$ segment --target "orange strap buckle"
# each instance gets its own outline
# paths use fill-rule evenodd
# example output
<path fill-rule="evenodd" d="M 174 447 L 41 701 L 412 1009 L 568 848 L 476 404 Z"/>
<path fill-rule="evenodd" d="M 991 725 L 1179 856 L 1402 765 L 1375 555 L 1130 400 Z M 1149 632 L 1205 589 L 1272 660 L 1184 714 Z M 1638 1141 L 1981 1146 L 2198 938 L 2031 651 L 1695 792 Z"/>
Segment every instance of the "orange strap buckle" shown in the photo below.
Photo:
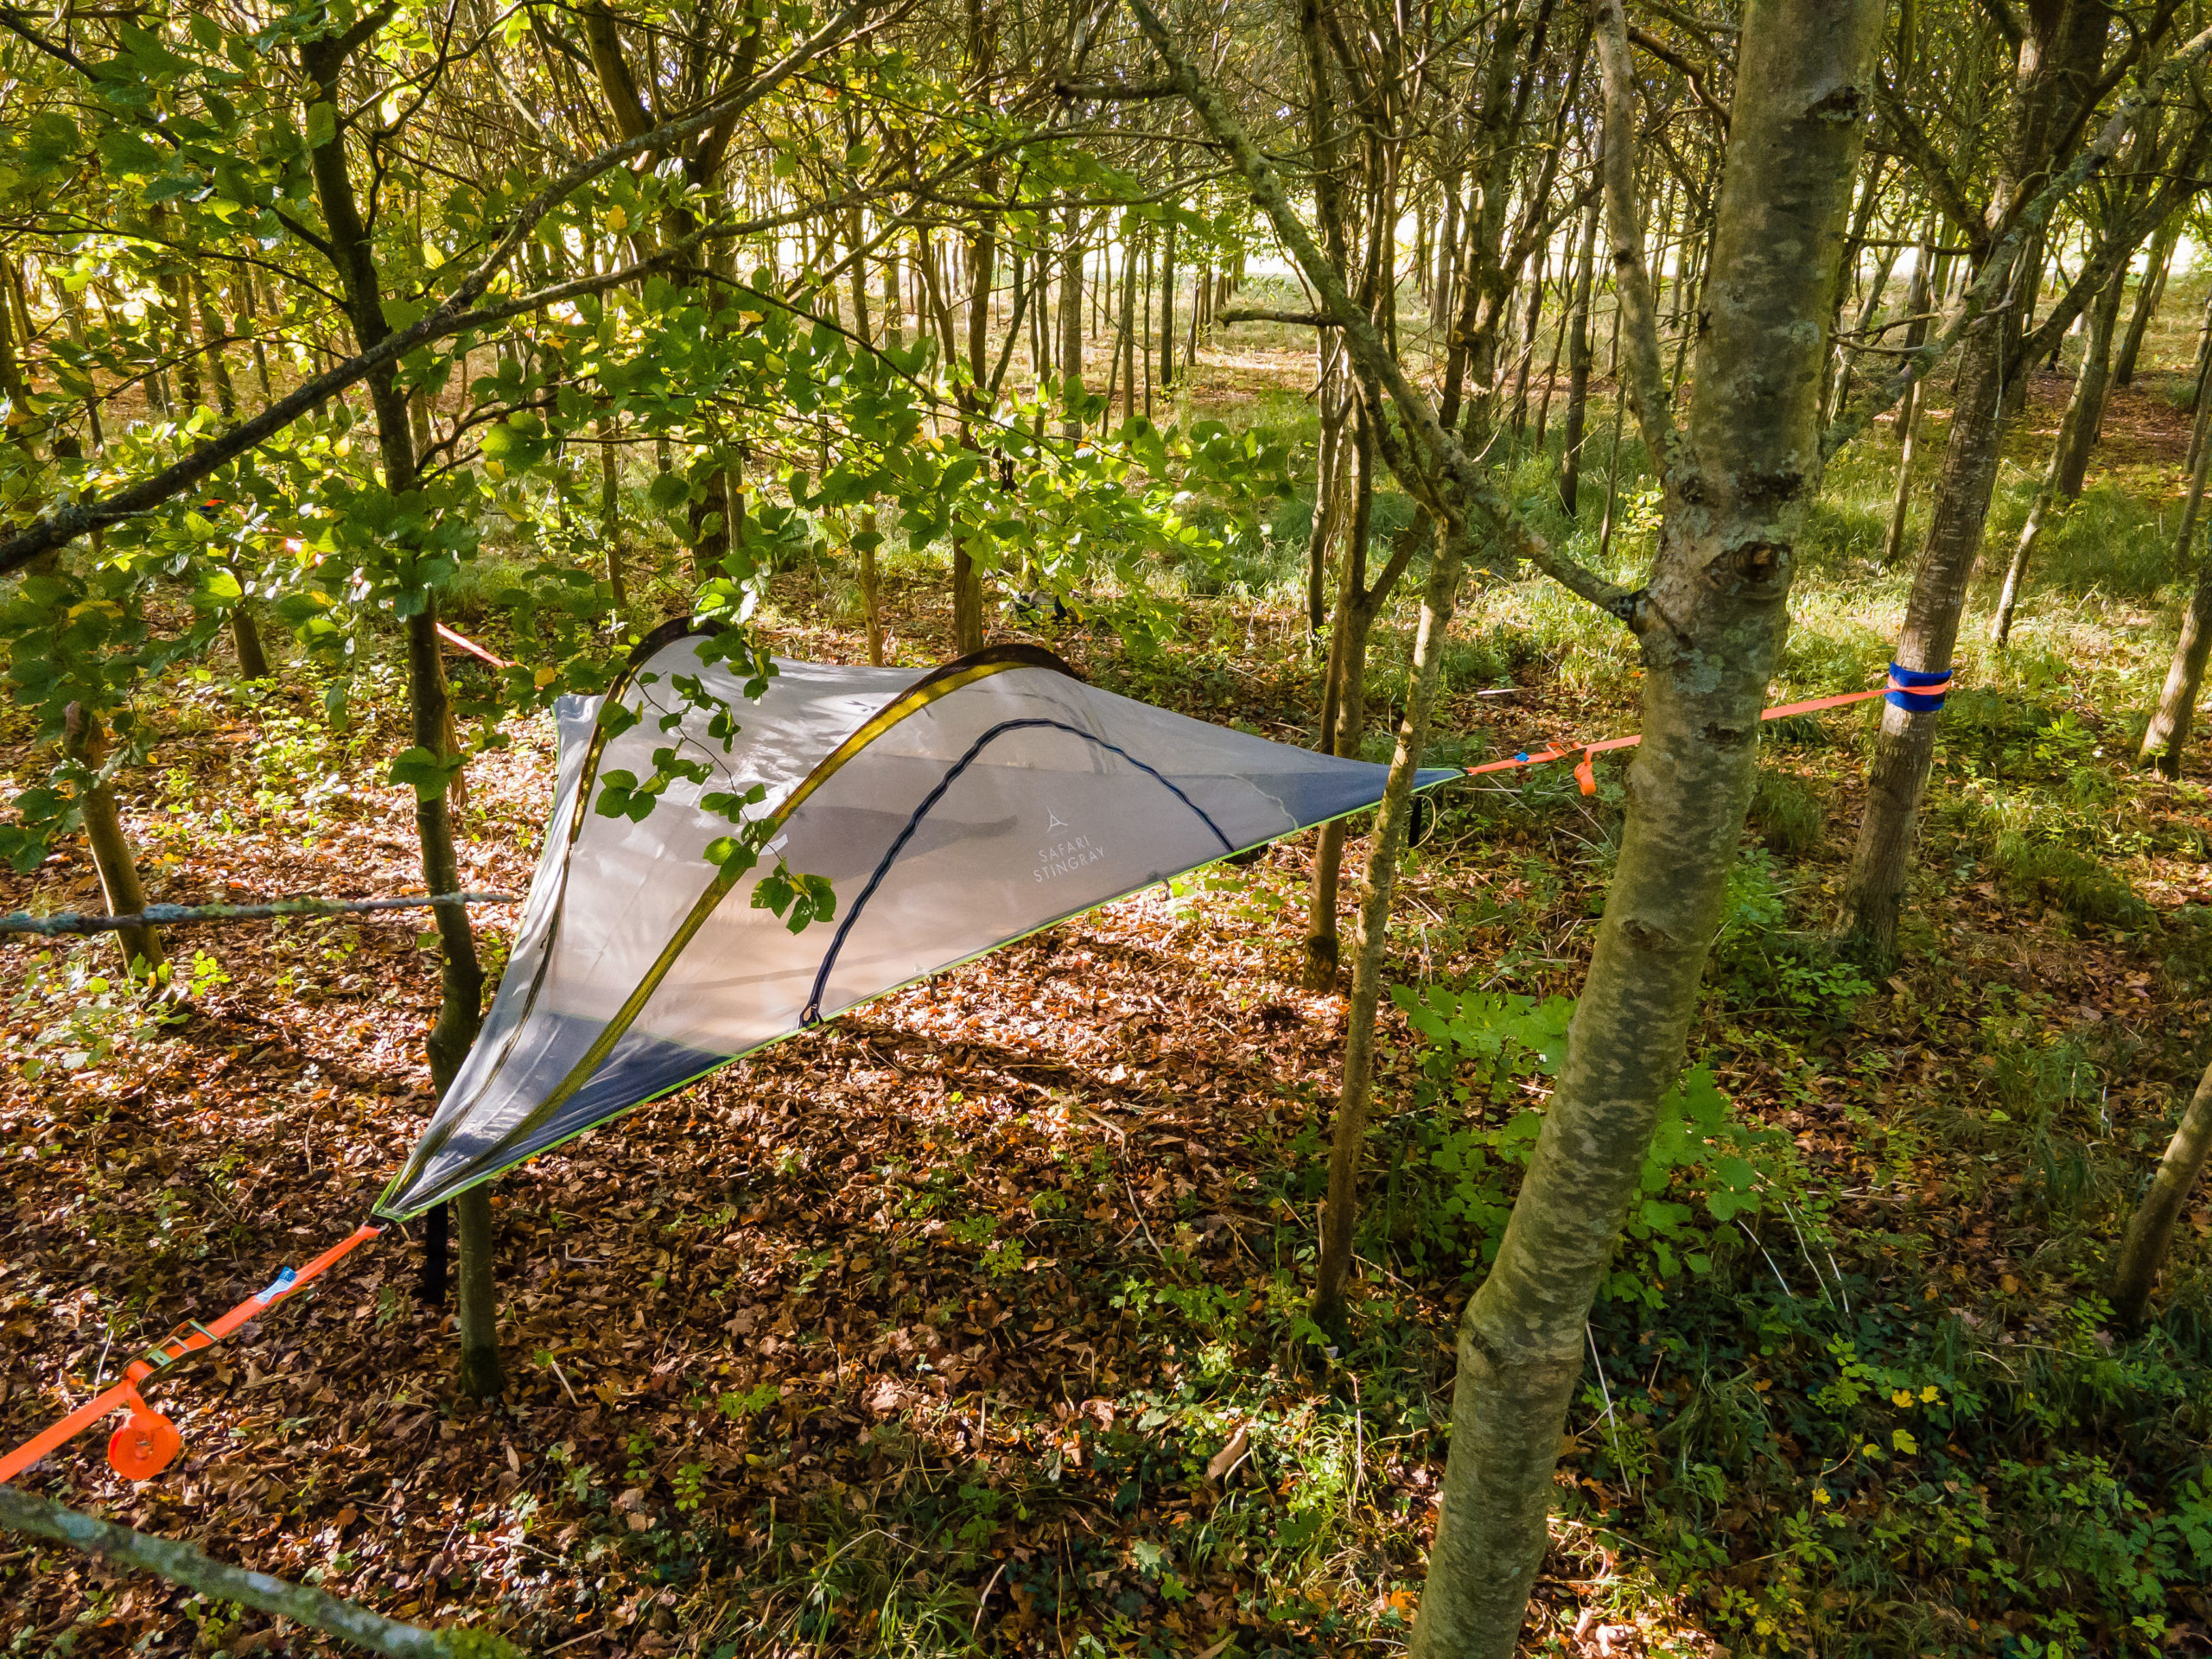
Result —
<path fill-rule="evenodd" d="M 355 1248 L 378 1236 L 382 1228 L 366 1224 L 296 1272 L 287 1268 L 266 1288 L 248 1298 L 208 1325 L 188 1321 L 124 1368 L 123 1379 L 0 1459 L 0 1484 L 10 1481 L 115 1410 L 128 1410 L 130 1417 L 111 1437 L 107 1456 L 113 1468 L 130 1479 L 144 1481 L 161 1472 L 182 1448 L 177 1427 L 143 1401 L 137 1386 L 158 1369 L 210 1346 L 322 1274 Z"/>

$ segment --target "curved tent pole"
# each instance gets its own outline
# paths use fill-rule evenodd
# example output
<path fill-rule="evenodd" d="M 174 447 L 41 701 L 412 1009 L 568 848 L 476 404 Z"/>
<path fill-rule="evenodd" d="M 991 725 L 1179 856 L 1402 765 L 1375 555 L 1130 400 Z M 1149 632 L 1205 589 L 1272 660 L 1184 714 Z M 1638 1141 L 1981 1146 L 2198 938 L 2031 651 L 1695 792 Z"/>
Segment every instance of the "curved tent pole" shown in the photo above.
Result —
<path fill-rule="evenodd" d="M 1074 670 L 1056 654 L 1033 645 L 1015 643 L 989 646 L 944 664 L 899 694 L 818 763 L 771 814 L 767 823 L 772 830 L 854 756 L 901 721 L 960 688 L 1001 672 L 1024 668 L 1046 669 L 1080 681 Z M 738 876 L 718 874 L 704 890 L 641 980 L 578 1061 L 539 1103 L 482 1155 L 486 1162 L 495 1161 L 539 1128 L 587 1084 L 625 1035 L 688 944 L 736 884 Z M 374 1213 L 394 1219 L 406 1218 L 386 1206 L 444 1147 L 460 1120 L 457 1115 L 439 1130 L 424 1137 L 379 1199 Z M 696 631 L 683 618 L 658 630 L 633 652 L 626 677 L 660 649 Z M 589 777 L 604 749 L 604 728 L 596 726 L 570 829 L 570 848 L 585 819 Z M 549 949 L 541 960 L 524 1013 L 534 1003 L 552 953 Z M 493 1072 L 505 1063 L 523 1022 L 519 1019 Z M 564 892 L 567 868 L 564 855 L 562 880 Z"/>
<path fill-rule="evenodd" d="M 504 1066 L 542 988 L 561 922 L 570 858 L 588 817 L 588 802 L 607 739 L 603 721 L 605 706 L 621 698 L 643 665 L 666 646 L 687 637 L 710 637 L 715 631 L 698 627 L 689 614 L 664 622 L 639 640 L 602 697 L 601 718 L 596 719 L 580 773 L 576 796 L 550 904 L 552 917 L 546 942 L 520 1013 L 492 1068 L 493 1077 Z M 425 1261 L 418 1292 L 423 1301 L 442 1304 L 445 1293 L 448 1226 L 442 1202 L 434 1211 L 425 1238 Z M 449 1138 L 458 1117 L 429 1133 L 384 1196 L 388 1198 L 402 1179 L 441 1149 Z"/>
<path fill-rule="evenodd" d="M 993 741 L 1011 731 L 1046 728 L 1066 732 L 1116 754 L 1154 779 L 1200 818 L 1220 842 L 1225 855 L 1239 850 L 1209 815 L 1162 773 L 1119 747 L 1077 727 L 1050 718 L 1033 717 L 1005 721 L 981 734 L 916 809 L 885 854 L 855 901 L 848 911 L 818 968 L 801 1021 L 802 1027 L 820 1024 L 820 1004 L 830 975 L 854 925 L 918 827 L 953 784 Z"/>

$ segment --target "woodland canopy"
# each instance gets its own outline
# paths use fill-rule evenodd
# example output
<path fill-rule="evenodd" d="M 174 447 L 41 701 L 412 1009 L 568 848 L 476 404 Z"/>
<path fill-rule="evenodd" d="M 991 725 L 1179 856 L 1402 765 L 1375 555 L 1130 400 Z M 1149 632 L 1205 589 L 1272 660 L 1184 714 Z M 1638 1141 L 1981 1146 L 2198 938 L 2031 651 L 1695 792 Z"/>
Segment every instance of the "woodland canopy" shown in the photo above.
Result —
<path fill-rule="evenodd" d="M 2195 0 L 1485 0 L 1482 4 L 443 0 L 100 5 L 0 8 L 0 1453 L 129 1379 L 158 1410 L 60 1446 L 1 1487 L 0 1630 L 20 1653 L 1192 1654 L 2084 1656 L 2212 1651 L 2212 797 L 2193 725 L 2211 646 L 2212 19 Z M 932 957 L 830 983 L 846 937 L 923 927 L 890 852 L 839 862 L 769 797 L 950 663 L 1014 662 L 1090 758 L 1097 810 L 1140 816 L 1168 763 L 1093 755 L 1114 721 L 1214 757 L 1191 777 L 1326 779 L 1346 791 L 1095 873 L 1079 904 L 931 912 Z M 461 1119 L 537 1003 L 546 874 L 570 842 L 635 880 L 577 910 L 575 1013 L 619 1038 L 659 969 L 632 935 L 705 927 L 644 896 L 656 860 L 749 892 L 743 918 L 820 969 L 798 1034 L 605 1127 L 562 1120 L 492 1182 L 421 1179 L 289 1300 L 269 1280 L 364 1219 L 428 1127 Z M 715 1062 L 748 1048 L 727 951 L 684 992 Z M 852 771 L 837 810 L 915 828 L 927 804 Z M 500 1106 L 534 1129 L 557 1087 Z"/>

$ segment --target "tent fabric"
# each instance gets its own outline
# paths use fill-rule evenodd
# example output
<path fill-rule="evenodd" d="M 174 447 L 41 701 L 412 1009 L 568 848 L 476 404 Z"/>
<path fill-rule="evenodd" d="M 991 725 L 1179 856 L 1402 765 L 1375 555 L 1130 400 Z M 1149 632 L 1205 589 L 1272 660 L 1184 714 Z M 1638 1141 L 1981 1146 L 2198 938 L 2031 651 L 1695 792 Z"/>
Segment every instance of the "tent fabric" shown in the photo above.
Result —
<path fill-rule="evenodd" d="M 1088 909 L 1234 853 L 1380 802 L 1388 768 L 1324 755 L 1188 718 L 1088 685 L 1052 654 L 1030 645 L 996 646 L 926 673 L 780 660 L 761 697 L 746 700 L 741 673 L 701 658 L 702 636 L 678 624 L 648 639 L 608 696 L 645 717 L 611 735 L 600 718 L 605 698 L 561 701 L 557 784 L 546 841 L 501 982 L 477 1044 L 376 1213 L 402 1220 L 617 1115 L 816 1021 Z M 617 770 L 652 776 L 654 751 L 672 746 L 712 769 L 707 782 L 677 781 L 640 821 L 592 810 L 595 784 Z M 758 868 L 726 876 L 706 854 L 733 826 L 700 800 L 760 784 L 774 831 Z M 796 934 L 751 896 L 776 863 L 832 882 L 836 913 Z M 715 710 L 672 690 L 687 676 L 729 704 L 741 729 L 728 745 L 708 731 Z M 1422 771 L 1422 789 L 1459 777 L 1458 771 Z"/>

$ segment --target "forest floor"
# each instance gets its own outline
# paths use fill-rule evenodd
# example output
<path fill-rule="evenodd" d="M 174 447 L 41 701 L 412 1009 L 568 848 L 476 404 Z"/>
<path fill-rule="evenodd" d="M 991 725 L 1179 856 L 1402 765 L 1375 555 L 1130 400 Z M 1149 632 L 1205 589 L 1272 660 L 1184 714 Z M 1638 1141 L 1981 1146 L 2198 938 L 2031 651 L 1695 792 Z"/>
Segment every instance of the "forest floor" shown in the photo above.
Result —
<path fill-rule="evenodd" d="M 1297 989 L 1308 844 L 1111 906 L 793 1039 L 511 1173 L 494 1191 L 506 1393 L 480 1405 L 458 1396 L 450 1318 L 416 1300 L 416 1249 L 390 1235 L 304 1298 L 153 1386 L 187 1448 L 159 1480 L 124 1482 L 87 1437 L 28 1478 L 34 1489 L 411 1620 L 481 1622 L 538 1653 L 1306 1655 L 1402 1643 L 1433 1521 L 1458 1310 L 1479 1274 L 1485 1203 L 1511 1188 L 1503 1114 L 1422 1089 L 1423 1046 L 1389 1017 L 1352 1339 L 1333 1348 L 1302 1317 L 1344 1000 Z M 1864 710 L 1779 730 L 1694 1050 L 1732 1099 L 1758 1177 L 1758 1205 L 1730 1217 L 1683 1167 L 1597 1313 L 1528 1650 L 1570 1654 L 2212 1654 L 2212 1200 L 2196 1196 L 2149 1336 L 2116 1332 L 2098 1294 L 2104 1258 L 2201 1065 L 2212 1010 L 2212 766 L 2168 785 L 2123 764 L 2183 572 L 2152 549 L 2133 589 L 2057 537 L 2048 609 L 1953 708 L 1903 967 L 1877 985 L 1821 948 L 1856 821 Z M 10 1445 L 78 1402 L 179 1319 L 214 1315 L 355 1224 L 424 1122 L 435 960 L 404 914 L 175 934 L 189 1008 L 162 1019 L 115 987 L 112 945 L 0 944 L 0 1439 Z M 260 689 L 196 677 L 162 711 L 156 753 L 124 785 L 127 818 L 158 900 L 416 891 L 410 798 L 379 779 L 402 735 L 391 680 L 334 734 L 309 673 Z M 1579 985 L 1621 808 L 1618 760 L 1586 800 L 1560 767 L 1452 799 L 1408 880 L 1393 980 L 1542 1000 Z M 1469 604 L 1440 731 L 1467 756 L 1635 729 L 1633 663 L 1533 585 L 1501 584 Z M 1311 721 L 1319 675 L 1281 596 L 1188 598 L 1184 632 L 1138 655 L 1087 626 L 1049 641 L 1108 687 L 1294 740 Z M 60 1551 L 0 1541 L 0 1630 L 10 1655 L 321 1652 L 296 1631 Z M 1861 567 L 1884 474 L 1871 463 L 1825 523 L 1784 694 L 1875 684 L 1901 576 Z M 514 746 L 471 766 L 461 868 L 470 887 L 524 889 L 550 791 L 550 734 L 518 723 Z M 2136 541 L 2171 496 L 2187 423 L 2151 376 L 2115 401 L 2103 463 Z M 803 571 L 784 578 L 767 626 L 790 655 L 856 660 L 858 631 Z M 944 595 L 918 563 L 890 582 L 898 661 L 949 655 Z M 1295 398 L 1299 359 L 1247 346 L 1218 361 L 1222 414 Z M 29 878 L 0 877 L 0 906 L 98 908 L 89 862 L 64 849 Z M 2041 378 L 2012 473 L 2032 474 L 2064 383 Z M 0 771 L 29 767 L 22 731 L 0 732 Z M 505 912 L 476 912 L 497 969 Z"/>

